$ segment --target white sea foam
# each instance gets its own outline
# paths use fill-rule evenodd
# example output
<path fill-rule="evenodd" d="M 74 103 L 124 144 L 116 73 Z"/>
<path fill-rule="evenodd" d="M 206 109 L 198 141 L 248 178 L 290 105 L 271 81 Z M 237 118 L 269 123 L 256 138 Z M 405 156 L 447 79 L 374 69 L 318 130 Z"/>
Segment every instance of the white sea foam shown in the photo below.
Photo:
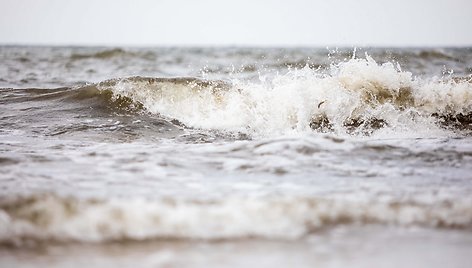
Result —
<path fill-rule="evenodd" d="M 0 206 L 0 241 L 6 243 L 31 239 L 36 240 L 80 241 L 97 242 L 132 239 L 134 240 L 171 238 L 186 239 L 224 239 L 254 237 L 260 237 L 276 239 L 291 239 L 300 237 L 324 227 L 348 223 L 366 224 L 371 223 L 406 226 L 414 225 L 432 227 L 457 228 L 472 228 L 472 203 L 470 198 L 441 199 L 437 196 L 423 196 L 407 200 L 396 200 L 392 198 L 375 199 L 371 198 L 304 198 L 300 197 L 282 198 L 229 198 L 224 200 L 206 201 L 170 199 L 154 200 L 135 199 L 131 200 L 102 200 L 69 198 L 52 195 L 36 195 L 2 202 Z"/>
<path fill-rule="evenodd" d="M 392 63 L 379 64 L 367 55 L 365 59 L 354 59 L 332 66 L 327 74 L 306 67 L 270 78 L 262 76 L 259 82 L 233 81 L 226 86 L 215 82 L 208 82 L 204 86 L 192 80 L 186 83 L 176 83 L 172 81 L 162 81 L 155 83 L 148 80 L 122 79 L 112 86 L 98 86 L 102 89 L 110 89 L 118 96 L 125 96 L 143 104 L 147 110 L 165 117 L 178 120 L 191 127 L 235 131 L 261 136 L 308 132 L 315 128 L 327 127 L 338 133 L 363 133 L 365 129 L 372 130 L 372 123 L 376 122 L 395 132 L 441 132 L 437 116 L 469 115 L 472 111 L 472 83 L 465 78 L 461 81 L 433 78 L 427 80 L 413 77 L 411 73 L 403 71 Z M 355 126 L 357 130 L 353 131 L 349 127 Z"/>

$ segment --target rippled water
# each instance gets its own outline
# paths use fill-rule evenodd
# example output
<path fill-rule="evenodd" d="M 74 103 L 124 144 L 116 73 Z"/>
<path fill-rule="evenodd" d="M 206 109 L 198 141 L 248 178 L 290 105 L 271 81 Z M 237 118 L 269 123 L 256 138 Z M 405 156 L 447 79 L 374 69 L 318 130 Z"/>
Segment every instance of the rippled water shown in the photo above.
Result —
<path fill-rule="evenodd" d="M 220 266 L 305 267 L 374 267 L 468 267 L 472 245 L 472 50 L 468 48 L 442 49 L 388 49 L 150 48 L 0 47 L 0 263 L 17 267 L 63 267 L 87 265 L 102 267 L 130 266 L 139 258 L 143 266 L 196 267 Z"/>

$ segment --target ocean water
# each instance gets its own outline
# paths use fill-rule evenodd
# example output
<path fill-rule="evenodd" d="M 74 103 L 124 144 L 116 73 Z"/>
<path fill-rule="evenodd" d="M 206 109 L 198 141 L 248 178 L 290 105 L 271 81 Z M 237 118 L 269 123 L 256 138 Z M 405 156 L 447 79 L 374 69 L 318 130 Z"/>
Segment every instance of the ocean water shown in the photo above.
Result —
<path fill-rule="evenodd" d="M 178 48 L 35 47 L 1 46 L 0 52 L 0 266 L 7 267 L 213 267 L 470 267 L 472 248 L 472 48 Z"/>

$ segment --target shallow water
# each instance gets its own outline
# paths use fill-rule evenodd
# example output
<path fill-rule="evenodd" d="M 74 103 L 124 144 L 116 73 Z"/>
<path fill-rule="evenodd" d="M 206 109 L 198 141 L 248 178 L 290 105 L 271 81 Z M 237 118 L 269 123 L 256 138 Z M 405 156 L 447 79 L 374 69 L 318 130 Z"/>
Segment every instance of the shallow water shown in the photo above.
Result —
<path fill-rule="evenodd" d="M 289 266 L 354 267 L 444 267 L 465 267 L 470 261 L 472 214 L 472 50 L 468 48 L 440 49 L 372 49 L 156 48 L 0 47 L 0 87 L 0 263 L 18 267 L 74 267 L 87 260 L 97 267 L 130 266 L 136 258 L 143 259 L 143 266 L 195 267 L 206 266 L 246 267 L 250 264 L 266 267 Z"/>
<path fill-rule="evenodd" d="M 422 267 L 468 267 L 471 259 L 468 246 L 472 243 L 470 236 L 464 236 L 461 232 L 445 230 L 434 231 L 421 229 L 400 230 L 395 228 L 374 226 L 360 227 L 350 227 L 340 226 L 294 241 L 264 240 L 233 240 L 212 242 L 198 241 L 154 241 L 98 244 L 54 244 L 37 247 L 23 248 L 20 252 L 16 249 L 7 249 L 0 252 L 3 265 L 11 267 L 84 267 L 134 267 L 138 259 L 141 267 L 290 267 L 311 267 L 315 266 L 326 267 Z"/>

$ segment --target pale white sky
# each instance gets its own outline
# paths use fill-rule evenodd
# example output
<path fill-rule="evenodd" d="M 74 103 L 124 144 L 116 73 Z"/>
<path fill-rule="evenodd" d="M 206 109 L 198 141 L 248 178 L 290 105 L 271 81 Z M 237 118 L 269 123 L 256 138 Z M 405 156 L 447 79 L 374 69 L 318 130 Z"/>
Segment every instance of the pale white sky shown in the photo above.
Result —
<path fill-rule="evenodd" d="M 362 46 L 366 45 L 389 46 L 472 46 L 472 0 L 289 0 L 145 0 L 0 0 L 0 43 L 8 44 L 103 45 L 244 45 L 269 46 L 303 46 L 350 45 Z"/>

